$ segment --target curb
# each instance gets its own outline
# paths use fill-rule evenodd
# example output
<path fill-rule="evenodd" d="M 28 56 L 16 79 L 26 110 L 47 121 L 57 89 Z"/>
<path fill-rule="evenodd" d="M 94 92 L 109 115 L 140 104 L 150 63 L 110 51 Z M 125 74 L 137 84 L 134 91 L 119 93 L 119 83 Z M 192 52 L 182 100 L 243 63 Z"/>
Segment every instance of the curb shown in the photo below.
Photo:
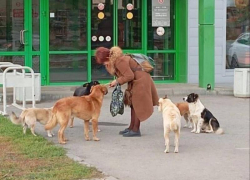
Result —
<path fill-rule="evenodd" d="M 87 166 L 88 167 L 93 167 L 97 169 L 101 174 L 103 174 L 104 177 L 102 178 L 84 179 L 80 179 L 83 180 L 118 180 L 118 179 L 112 176 L 110 176 L 104 172 L 99 169 L 98 169 L 95 167 L 87 163 L 81 158 L 70 153 L 65 154 L 70 158 L 79 163 Z"/>

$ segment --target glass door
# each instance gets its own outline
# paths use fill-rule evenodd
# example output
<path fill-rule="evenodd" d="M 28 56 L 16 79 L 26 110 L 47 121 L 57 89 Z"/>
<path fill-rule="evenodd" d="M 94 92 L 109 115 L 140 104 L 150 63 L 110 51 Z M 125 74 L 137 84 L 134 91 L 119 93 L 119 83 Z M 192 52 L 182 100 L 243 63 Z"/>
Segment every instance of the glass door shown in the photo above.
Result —
<path fill-rule="evenodd" d="M 125 53 L 130 52 L 134 52 L 141 53 L 143 48 L 142 43 L 142 0 L 91 0 L 91 46 L 92 54 L 94 54 L 97 47 L 103 47 L 110 48 L 113 46 L 118 46 L 122 48 Z M 104 66 L 96 64 L 93 55 L 91 61 L 92 75 L 92 79 L 109 80 L 113 78 L 106 70 Z"/>
<path fill-rule="evenodd" d="M 0 62 L 10 62 L 16 64 L 25 65 L 33 68 L 34 72 L 40 72 L 40 14 L 39 16 L 40 0 L 0 0 Z"/>
<path fill-rule="evenodd" d="M 28 28 L 25 23 L 27 23 L 27 20 L 25 18 L 25 13 L 24 9 L 27 4 L 22 0 L 0 0 L 0 62 L 9 62 L 17 64 L 24 65 L 25 63 L 25 56 L 28 49 L 28 41 L 27 37 L 28 33 Z"/>
<path fill-rule="evenodd" d="M 87 29 L 87 25 L 88 19 L 87 17 L 88 1 L 84 0 L 65 0 L 61 1 L 55 0 L 48 0 L 49 6 L 49 43 L 49 80 L 50 84 L 57 83 L 65 83 L 69 84 L 83 82 L 88 80 L 88 56 Z"/>

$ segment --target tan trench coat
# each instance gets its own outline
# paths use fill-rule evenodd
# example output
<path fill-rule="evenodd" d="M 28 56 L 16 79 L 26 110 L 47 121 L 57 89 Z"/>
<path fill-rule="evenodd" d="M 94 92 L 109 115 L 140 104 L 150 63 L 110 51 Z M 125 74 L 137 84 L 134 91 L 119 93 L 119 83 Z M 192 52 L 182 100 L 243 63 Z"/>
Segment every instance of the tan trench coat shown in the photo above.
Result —
<path fill-rule="evenodd" d="M 110 61 L 112 62 L 112 65 L 111 65 L 113 69 L 111 70 L 117 78 L 118 83 L 121 85 L 128 83 L 128 86 L 131 86 L 132 96 L 132 105 L 135 111 L 136 116 L 138 117 L 140 121 L 143 121 L 149 118 L 152 114 L 154 110 L 153 107 L 154 106 L 158 105 L 158 101 L 159 99 L 156 88 L 152 79 L 149 73 L 142 71 L 140 65 L 134 60 L 129 56 L 123 55 L 119 54 L 121 55 L 116 55 L 116 57 L 111 57 Z M 110 73 L 110 68 L 109 71 Z"/>

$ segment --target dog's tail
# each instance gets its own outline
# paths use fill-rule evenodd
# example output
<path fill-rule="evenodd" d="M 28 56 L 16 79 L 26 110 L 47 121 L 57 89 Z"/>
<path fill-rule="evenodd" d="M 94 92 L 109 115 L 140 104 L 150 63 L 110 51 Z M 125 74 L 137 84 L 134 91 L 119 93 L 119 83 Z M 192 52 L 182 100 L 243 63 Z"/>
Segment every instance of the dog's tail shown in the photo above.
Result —
<path fill-rule="evenodd" d="M 11 112 L 10 119 L 12 123 L 18 125 L 22 123 L 22 118 L 15 116 L 17 115 L 13 112 Z"/>
<path fill-rule="evenodd" d="M 218 128 L 215 132 L 215 134 L 224 134 L 224 130 L 222 128 Z"/>
<path fill-rule="evenodd" d="M 51 118 L 45 126 L 45 130 L 50 130 L 54 128 L 57 124 L 57 120 L 56 115 L 57 114 L 53 113 Z"/>

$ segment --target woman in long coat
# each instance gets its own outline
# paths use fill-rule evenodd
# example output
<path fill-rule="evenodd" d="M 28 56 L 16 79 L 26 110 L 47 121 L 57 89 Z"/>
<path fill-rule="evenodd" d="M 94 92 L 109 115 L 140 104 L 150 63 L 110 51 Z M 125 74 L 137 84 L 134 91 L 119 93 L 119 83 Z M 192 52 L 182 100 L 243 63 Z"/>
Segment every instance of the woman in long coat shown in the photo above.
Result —
<path fill-rule="evenodd" d="M 110 87 L 114 87 L 118 83 L 121 85 L 128 83 L 128 86 L 125 92 L 125 97 L 124 101 L 125 105 L 130 106 L 131 108 L 131 119 L 130 126 L 124 130 L 118 133 L 121 134 L 125 137 L 141 136 L 140 129 L 140 122 L 146 120 L 152 115 L 153 111 L 153 106 L 158 105 L 158 95 L 153 81 L 149 73 L 143 71 L 140 65 L 128 55 L 124 55 L 119 47 L 112 47 L 110 50 L 104 47 L 100 47 L 96 49 L 95 59 L 97 63 L 105 65 L 108 72 L 112 75 L 118 77 L 110 83 Z"/>

